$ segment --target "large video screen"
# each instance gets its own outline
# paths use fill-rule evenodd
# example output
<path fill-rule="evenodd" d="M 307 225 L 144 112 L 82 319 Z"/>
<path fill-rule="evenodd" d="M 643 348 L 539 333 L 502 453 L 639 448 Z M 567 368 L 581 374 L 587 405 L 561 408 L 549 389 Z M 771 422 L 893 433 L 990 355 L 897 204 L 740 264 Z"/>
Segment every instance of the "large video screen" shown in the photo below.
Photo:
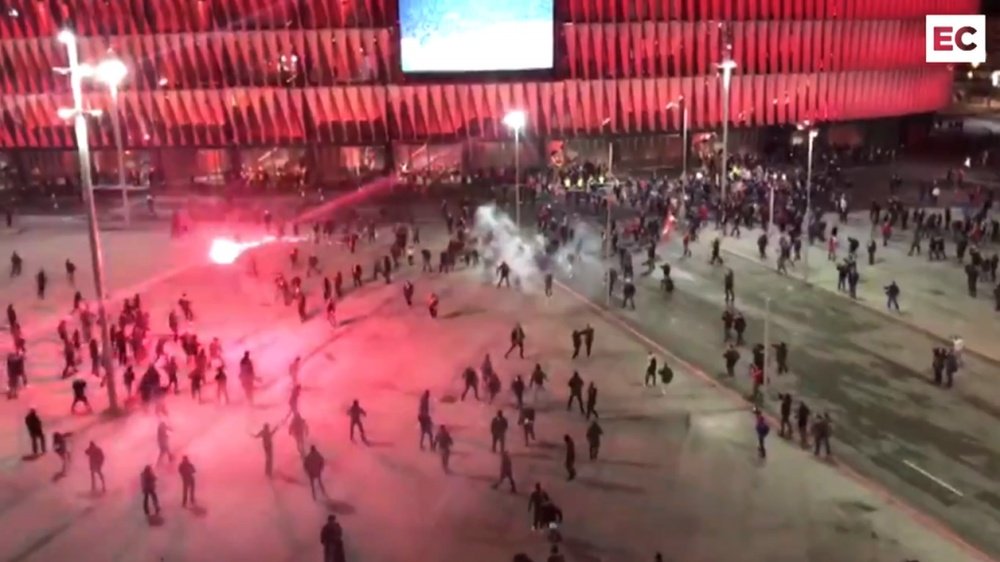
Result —
<path fill-rule="evenodd" d="M 399 0 L 401 43 L 401 64 L 403 73 L 455 73 L 460 72 L 538 70 L 552 68 L 554 59 L 553 0 Z"/>

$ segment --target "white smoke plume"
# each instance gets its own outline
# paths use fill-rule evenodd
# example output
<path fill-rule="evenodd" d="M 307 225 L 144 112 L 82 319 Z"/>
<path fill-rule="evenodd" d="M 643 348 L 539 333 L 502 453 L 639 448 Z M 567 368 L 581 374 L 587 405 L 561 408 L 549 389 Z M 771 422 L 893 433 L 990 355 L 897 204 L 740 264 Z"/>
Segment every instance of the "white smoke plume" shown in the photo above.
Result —
<path fill-rule="evenodd" d="M 582 267 L 601 272 L 602 238 L 593 227 L 573 217 L 568 223 L 573 232 L 573 239 L 567 244 L 558 246 L 555 252 L 548 254 L 546 250 L 551 240 L 539 233 L 529 232 L 526 227 L 519 233 L 516 224 L 507 213 L 493 204 L 479 206 L 476 211 L 472 234 L 477 241 L 477 249 L 487 267 L 492 266 L 492 270 L 483 272 L 495 280 L 495 268 L 503 261 L 510 266 L 512 283 L 518 283 L 522 291 L 532 293 L 544 292 L 544 274 L 547 269 L 557 278 L 573 277 Z"/>

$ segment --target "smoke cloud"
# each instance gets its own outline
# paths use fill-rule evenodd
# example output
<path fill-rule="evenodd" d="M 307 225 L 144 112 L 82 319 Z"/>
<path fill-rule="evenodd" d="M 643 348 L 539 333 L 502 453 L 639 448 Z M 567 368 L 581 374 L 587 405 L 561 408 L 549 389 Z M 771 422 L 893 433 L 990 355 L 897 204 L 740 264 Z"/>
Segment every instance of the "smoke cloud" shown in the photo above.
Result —
<path fill-rule="evenodd" d="M 602 240 L 598 230 L 576 217 L 567 217 L 566 223 L 573 233 L 569 243 L 556 245 L 550 238 L 538 232 L 518 231 L 516 224 L 508 214 L 494 204 L 481 205 L 476 211 L 472 233 L 477 241 L 477 249 L 490 271 L 483 271 L 484 275 L 494 279 L 496 266 L 505 261 L 510 267 L 512 283 L 519 283 L 521 291 L 541 294 L 544 290 L 544 277 L 546 270 L 556 277 L 573 277 L 581 273 L 581 268 L 590 274 L 586 278 L 593 278 L 593 272 L 598 272 L 596 284 L 600 283 L 602 269 L 601 264 Z"/>

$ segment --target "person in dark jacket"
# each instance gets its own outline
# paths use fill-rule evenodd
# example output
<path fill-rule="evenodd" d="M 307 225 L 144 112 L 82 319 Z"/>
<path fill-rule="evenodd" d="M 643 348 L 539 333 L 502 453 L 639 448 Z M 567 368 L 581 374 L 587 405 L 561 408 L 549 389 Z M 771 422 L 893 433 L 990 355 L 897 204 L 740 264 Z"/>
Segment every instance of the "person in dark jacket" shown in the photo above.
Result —
<path fill-rule="evenodd" d="M 151 500 L 153 509 L 153 516 L 159 515 L 160 510 L 156 488 L 156 477 L 151 466 L 147 464 L 141 473 L 140 478 L 141 489 L 143 496 L 143 511 L 147 517 L 151 516 L 149 505 Z"/>
<path fill-rule="evenodd" d="M 91 441 L 83 454 L 87 455 L 91 481 L 91 492 L 97 494 L 97 482 L 99 479 L 101 486 L 101 493 L 106 492 L 106 485 L 103 473 L 103 467 L 105 456 L 103 450 Z"/>
<path fill-rule="evenodd" d="M 45 454 L 46 450 L 46 441 L 43 429 L 42 421 L 35 410 L 31 408 L 25 418 L 25 424 L 28 431 L 31 442 L 33 455 Z"/>
<path fill-rule="evenodd" d="M 572 438 L 568 434 L 564 436 L 564 442 L 566 447 L 565 454 L 565 460 L 564 465 L 567 472 L 567 480 L 574 480 L 576 476 L 575 463 L 575 444 Z"/>
<path fill-rule="evenodd" d="M 309 451 L 303 459 L 303 466 L 308 478 L 313 499 L 316 499 L 316 490 L 317 486 L 324 496 L 328 496 L 322 478 L 322 472 L 325 465 L 325 459 L 318 451 L 315 446 L 311 446 Z"/>
<path fill-rule="evenodd" d="M 321 530 L 320 541 L 323 547 L 323 551 L 324 555 L 323 562 L 346 562 L 343 541 L 343 531 L 336 519 L 335 515 L 329 515 L 326 523 Z"/>
<path fill-rule="evenodd" d="M 182 484 L 182 507 L 186 507 L 190 501 L 191 506 L 197 505 L 195 494 L 195 476 L 196 470 L 193 464 L 185 454 L 182 459 L 178 467 L 178 472 L 181 478 Z"/>

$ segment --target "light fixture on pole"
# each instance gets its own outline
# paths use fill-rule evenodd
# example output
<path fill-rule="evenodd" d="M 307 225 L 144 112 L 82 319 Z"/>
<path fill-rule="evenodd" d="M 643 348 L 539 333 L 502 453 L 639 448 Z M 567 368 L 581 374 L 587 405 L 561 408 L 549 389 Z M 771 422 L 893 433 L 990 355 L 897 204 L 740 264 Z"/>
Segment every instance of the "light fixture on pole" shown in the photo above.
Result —
<path fill-rule="evenodd" d="M 818 130 L 812 126 L 810 122 L 806 121 L 798 126 L 799 130 L 804 131 L 807 137 L 807 163 L 806 186 L 806 209 L 804 218 L 805 222 L 805 227 L 801 235 L 805 235 L 807 244 L 805 252 L 803 276 L 805 281 L 808 282 L 809 276 L 809 261 L 810 247 L 809 243 L 810 238 L 809 234 L 812 227 L 811 188 L 811 183 L 813 163 L 814 142 L 818 134 Z"/>
<path fill-rule="evenodd" d="M 682 178 L 687 179 L 688 161 L 688 152 L 689 146 L 688 141 L 689 127 L 688 108 L 683 95 L 681 95 L 676 100 L 669 103 L 666 107 L 667 109 L 680 108 L 682 117 Z"/>
<path fill-rule="evenodd" d="M 94 78 L 108 87 L 111 97 L 111 118 L 117 154 L 118 176 L 118 186 L 121 191 L 121 195 L 123 210 L 123 217 L 126 225 L 130 225 L 130 210 L 125 179 L 125 172 L 124 151 L 119 113 L 119 88 L 128 73 L 128 69 L 120 59 L 114 58 L 109 58 L 101 61 L 96 67 L 94 73 Z"/>
<path fill-rule="evenodd" d="M 611 137 L 610 125 L 611 121 L 611 117 L 606 117 L 601 124 L 601 128 L 602 134 L 607 129 L 608 156 L 607 154 L 607 176 L 613 176 L 614 150 L 614 146 Z"/>
<path fill-rule="evenodd" d="M 521 131 L 525 127 L 526 121 L 526 115 L 524 111 L 518 110 L 508 112 L 502 120 L 505 125 L 513 130 L 515 141 L 515 221 L 518 228 L 521 226 L 520 175 L 520 152 L 519 147 Z"/>
<path fill-rule="evenodd" d="M 683 94 L 674 101 L 669 103 L 666 108 L 671 109 L 678 107 L 681 109 L 682 119 L 682 165 L 681 188 L 681 200 L 677 210 L 681 218 L 686 217 L 686 204 L 687 200 L 686 189 L 686 184 L 688 168 L 688 130 L 689 132 L 688 108 Z"/>
<path fill-rule="evenodd" d="M 769 200 L 767 229 L 766 233 L 769 240 L 772 236 L 775 220 L 775 193 L 777 186 L 777 176 L 772 181 L 768 183 L 769 189 Z M 782 181 L 786 178 L 782 177 Z"/>
<path fill-rule="evenodd" d="M 101 358 L 103 365 L 108 396 L 109 409 L 110 413 L 117 413 L 119 409 L 113 365 L 111 358 L 111 347 L 109 328 L 105 306 L 104 265 L 97 221 L 92 179 L 88 132 L 86 120 L 87 115 L 99 115 L 100 111 L 88 111 L 83 107 L 82 85 L 84 78 L 91 77 L 95 74 L 94 68 L 80 64 L 78 46 L 75 35 L 66 29 L 57 34 L 57 39 L 66 46 L 68 67 L 55 70 L 70 77 L 73 103 L 73 108 L 60 108 L 57 113 L 61 118 L 73 118 L 79 161 L 82 188 L 87 211 L 89 238 L 98 312 L 98 321 L 101 333 Z"/>
<path fill-rule="evenodd" d="M 723 122 L 721 174 L 720 184 L 721 189 L 720 214 L 728 196 L 728 142 L 730 103 L 730 89 L 732 73 L 737 66 L 736 62 L 727 56 L 727 58 L 717 65 L 722 74 L 722 94 Z M 726 236 L 726 228 L 725 223 L 720 220 L 722 224 L 722 235 Z"/>

